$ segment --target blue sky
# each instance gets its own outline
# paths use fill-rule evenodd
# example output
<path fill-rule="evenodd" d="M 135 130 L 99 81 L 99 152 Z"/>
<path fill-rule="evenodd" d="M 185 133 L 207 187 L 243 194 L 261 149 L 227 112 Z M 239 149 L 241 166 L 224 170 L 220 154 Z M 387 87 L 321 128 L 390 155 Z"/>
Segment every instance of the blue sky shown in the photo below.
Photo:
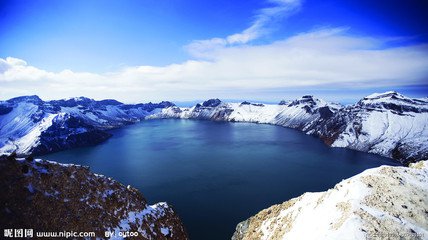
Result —
<path fill-rule="evenodd" d="M 114 98 L 129 102 L 168 100 L 185 101 L 213 97 L 267 101 L 292 98 L 308 93 L 336 101 L 351 101 L 375 91 L 397 90 L 416 97 L 428 96 L 428 16 L 428 2 L 423 0 L 381 0 L 377 1 L 359 0 L 335 0 L 317 1 L 313 0 L 227 1 L 223 0 L 211 1 L 192 0 L 158 1 L 154 0 L 140 1 L 44 1 L 2 0 L 0 6 L 0 99 L 18 95 L 37 94 L 47 99 L 85 95 L 94 98 Z"/>

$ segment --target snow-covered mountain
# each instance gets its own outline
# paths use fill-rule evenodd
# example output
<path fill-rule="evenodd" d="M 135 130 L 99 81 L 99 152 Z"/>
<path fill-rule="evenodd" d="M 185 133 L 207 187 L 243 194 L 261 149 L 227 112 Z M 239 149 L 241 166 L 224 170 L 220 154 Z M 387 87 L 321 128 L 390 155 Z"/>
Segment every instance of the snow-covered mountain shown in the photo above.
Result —
<path fill-rule="evenodd" d="M 174 106 L 169 102 L 138 104 L 124 104 L 114 100 L 105 100 L 97 101 L 83 97 L 50 101 L 42 101 L 38 96 L 23 96 L 0 102 L 0 153 L 10 153 L 15 152 L 21 155 L 32 153 L 37 155 L 61 150 L 69 148 L 99 143 L 111 136 L 106 130 L 118 127 L 139 121 L 145 118 L 145 116 L 158 112 L 161 108 Z"/>
<path fill-rule="evenodd" d="M 197 119 L 220 121 L 265 123 L 298 129 L 308 134 L 318 136 L 326 143 L 334 147 L 344 147 L 374 153 L 393 158 L 406 163 L 428 158 L 428 99 L 414 99 L 406 97 L 396 92 L 388 92 L 380 94 L 373 94 L 364 98 L 354 105 L 346 106 L 327 102 L 309 95 L 290 102 L 282 101 L 278 105 L 264 104 L 256 104 L 247 102 L 237 103 L 225 103 L 217 99 L 209 100 L 190 108 L 181 108 L 174 106 L 163 109 L 159 112 L 147 117 L 150 118 L 174 118 Z"/>
<path fill-rule="evenodd" d="M 365 171 L 355 176 L 340 182 L 332 189 L 325 192 L 307 193 L 278 205 L 271 206 L 239 224 L 232 238 L 233 240 L 270 239 L 339 239 L 343 240 L 352 239 L 425 239 L 428 235 L 428 161 L 421 161 L 408 167 L 399 167 L 383 166 Z"/>
<path fill-rule="evenodd" d="M 380 94 L 373 94 L 366 97 L 355 104 L 341 109 L 324 121 L 311 129 L 307 133 L 316 135 L 320 137 L 327 143 L 334 147 L 344 147 L 377 154 L 393 158 L 405 163 L 417 161 L 423 159 L 428 159 L 428 99 L 414 99 L 406 97 L 396 92 L 387 92 Z"/>
<path fill-rule="evenodd" d="M 344 106 L 336 103 L 332 103 L 307 95 L 293 101 L 282 101 L 278 104 L 263 104 L 246 102 L 236 103 L 227 103 L 213 98 L 189 108 L 180 108 L 169 102 L 141 104 L 124 104 L 114 100 L 95 101 L 84 97 L 51 101 L 43 101 L 36 96 L 20 97 L 0 102 L 0 154 L 16 152 L 20 155 L 32 153 L 37 155 L 69 148 L 99 143 L 111 136 L 106 130 L 146 119 L 169 118 L 177 118 L 219 121 L 265 123 L 298 129 L 306 133 L 321 138 L 325 143 L 334 147 L 344 147 L 377 154 L 396 159 L 404 164 L 428 158 L 428 98 L 418 99 L 406 97 L 396 92 L 388 92 L 367 96 L 354 105 Z"/>
<path fill-rule="evenodd" d="M 296 100 L 288 102 L 283 101 L 278 104 L 262 104 L 246 102 L 238 103 L 227 103 L 223 102 L 218 99 L 211 99 L 190 108 L 181 108 L 174 106 L 160 110 L 160 112 L 147 117 L 149 118 L 169 118 L 173 117 L 177 118 L 210 120 L 219 121 L 244 122 L 248 122 L 272 124 L 304 130 L 306 129 L 317 120 L 327 118 L 343 107 L 338 104 L 326 102 L 308 95 Z"/>
<path fill-rule="evenodd" d="M 130 186 L 125 186 L 110 178 L 90 172 L 88 167 L 69 164 L 63 164 L 31 158 L 17 159 L 12 155 L 10 156 L 0 156 L 0 187 L 2 191 L 0 198 L 2 205 L 0 213 L 0 225 L 6 229 L 12 229 L 17 227 L 34 229 L 34 237 L 36 237 L 36 231 L 53 232 L 73 231 L 78 232 L 95 232 L 97 239 L 123 239 L 119 233 L 129 231 L 138 233 L 137 239 L 175 239 L 184 240 L 188 238 L 182 222 L 171 206 L 164 202 L 149 205 L 146 200 L 138 190 Z M 70 239 L 77 239 L 75 235 Z M 95 239 L 94 236 L 86 239 Z"/>

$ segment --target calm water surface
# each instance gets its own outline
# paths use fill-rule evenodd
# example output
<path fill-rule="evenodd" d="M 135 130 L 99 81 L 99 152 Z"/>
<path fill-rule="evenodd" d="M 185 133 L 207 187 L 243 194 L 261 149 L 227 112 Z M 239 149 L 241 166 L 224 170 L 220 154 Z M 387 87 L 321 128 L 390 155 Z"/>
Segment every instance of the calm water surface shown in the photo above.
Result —
<path fill-rule="evenodd" d="M 378 156 L 345 149 L 327 147 L 318 139 L 294 130 L 276 126 L 246 123 L 233 123 L 168 119 L 146 121 L 112 131 L 113 137 L 101 144 L 96 146 L 69 150 L 44 156 L 43 158 L 64 163 L 72 163 L 90 166 L 92 171 L 112 177 L 126 185 L 131 185 L 139 189 L 150 203 L 165 201 L 172 204 L 184 222 L 191 239 L 231 239 L 236 224 L 263 209 L 270 206 L 298 196 L 307 191 L 322 191 L 332 187 L 341 180 L 359 173 L 366 169 L 386 164 L 398 165 L 391 160 Z"/>

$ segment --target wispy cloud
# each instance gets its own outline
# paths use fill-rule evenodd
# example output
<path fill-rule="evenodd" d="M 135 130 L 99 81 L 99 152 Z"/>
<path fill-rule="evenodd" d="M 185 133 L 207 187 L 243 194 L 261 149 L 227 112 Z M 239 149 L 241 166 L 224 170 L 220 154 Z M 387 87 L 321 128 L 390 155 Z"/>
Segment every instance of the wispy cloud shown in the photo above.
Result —
<path fill-rule="evenodd" d="M 303 0 L 269 0 L 268 2 L 271 6 L 260 10 L 252 24 L 247 28 L 241 32 L 232 34 L 223 38 L 215 38 L 203 40 L 197 40 L 193 41 L 188 45 L 184 47 L 192 56 L 205 58 L 211 56 L 210 52 L 219 48 L 247 43 L 263 36 L 269 32 L 269 24 L 279 18 L 283 18 L 297 12 L 300 8 Z"/>
<path fill-rule="evenodd" d="M 298 87 L 302 88 L 329 85 L 345 89 L 351 86 L 386 87 L 425 84 L 428 76 L 428 45 L 410 45 L 398 47 L 387 47 L 389 39 L 375 38 L 363 36 L 353 36 L 348 33 L 346 28 L 327 28 L 303 33 L 269 44 L 252 46 L 247 44 L 219 48 L 211 52 L 213 60 L 194 60 L 162 67 L 146 66 L 127 67 L 118 71 L 101 74 L 68 71 L 52 72 L 34 67 L 19 59 L 13 58 L 0 59 L 0 99 L 26 94 L 37 94 L 45 98 L 59 98 L 82 95 L 97 98 L 114 98 L 125 101 L 175 100 L 203 99 L 208 97 L 237 98 L 253 97 L 260 90 Z M 246 96 L 249 91 L 252 95 Z"/>

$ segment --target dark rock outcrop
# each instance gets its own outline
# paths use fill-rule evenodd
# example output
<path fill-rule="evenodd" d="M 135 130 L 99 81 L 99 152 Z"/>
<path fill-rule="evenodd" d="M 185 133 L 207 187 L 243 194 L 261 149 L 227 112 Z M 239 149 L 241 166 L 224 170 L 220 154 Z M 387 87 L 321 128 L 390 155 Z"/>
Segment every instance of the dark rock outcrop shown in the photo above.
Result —
<path fill-rule="evenodd" d="M 3 191 L 0 195 L 0 224 L 4 229 L 30 228 L 36 231 L 58 231 L 95 232 L 97 238 L 105 238 L 105 231 L 118 233 L 122 231 L 138 232 L 138 239 L 187 239 L 187 234 L 179 218 L 172 208 L 165 203 L 160 203 L 150 206 L 138 190 L 129 186 L 127 187 L 110 178 L 90 172 L 88 167 L 60 164 L 53 162 L 41 160 L 35 160 L 30 157 L 26 159 L 17 159 L 13 156 L 0 156 L 0 187 Z"/>
<path fill-rule="evenodd" d="M 205 107 L 216 107 L 221 104 L 221 100 L 217 99 L 210 99 L 204 102 L 203 103 L 202 105 Z"/>

